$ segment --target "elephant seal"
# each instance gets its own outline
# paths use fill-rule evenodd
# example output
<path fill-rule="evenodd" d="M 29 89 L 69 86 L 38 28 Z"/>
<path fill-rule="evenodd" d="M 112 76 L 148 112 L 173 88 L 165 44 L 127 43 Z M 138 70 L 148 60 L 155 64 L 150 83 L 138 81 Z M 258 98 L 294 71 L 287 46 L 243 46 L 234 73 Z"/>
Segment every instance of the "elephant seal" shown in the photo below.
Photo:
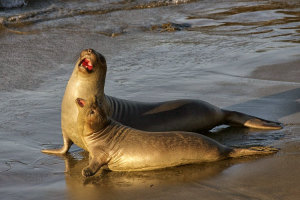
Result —
<path fill-rule="evenodd" d="M 216 161 L 228 158 L 233 158 L 252 155 L 269 154 L 277 152 L 277 149 L 266 147 L 257 147 L 258 149 L 231 148 L 223 145 L 212 139 L 200 134 L 189 132 L 176 131 L 170 132 L 150 132 L 134 129 L 123 125 L 109 118 L 107 114 L 107 110 L 102 104 L 103 100 L 100 100 L 95 97 L 88 100 L 77 98 L 76 101 L 79 110 L 78 115 L 78 135 L 81 137 L 84 144 L 89 153 L 89 165 L 82 170 L 82 175 L 86 177 L 94 175 L 102 166 L 106 165 L 110 171 L 140 171 L 151 170 L 182 165 Z"/>
<path fill-rule="evenodd" d="M 104 56 L 92 49 L 88 49 L 82 51 L 76 63 L 72 74 L 66 88 L 61 107 L 61 120 L 62 132 L 64 144 L 62 148 L 58 149 L 46 149 L 41 151 L 45 153 L 56 154 L 65 154 L 74 142 L 78 146 L 86 150 L 82 140 L 77 133 L 76 127 L 78 112 L 76 106 L 73 102 L 77 97 L 86 98 L 91 95 L 95 95 L 103 100 L 104 107 L 107 111 L 109 117 L 127 126 L 146 131 L 188 131 L 197 132 L 210 129 L 218 125 L 225 124 L 235 124 L 253 128 L 266 129 L 282 129 L 280 124 L 237 112 L 225 110 L 219 108 L 206 102 L 198 100 L 191 100 L 187 99 L 153 103 L 130 101 L 109 96 L 104 94 L 104 87 L 107 68 Z"/>

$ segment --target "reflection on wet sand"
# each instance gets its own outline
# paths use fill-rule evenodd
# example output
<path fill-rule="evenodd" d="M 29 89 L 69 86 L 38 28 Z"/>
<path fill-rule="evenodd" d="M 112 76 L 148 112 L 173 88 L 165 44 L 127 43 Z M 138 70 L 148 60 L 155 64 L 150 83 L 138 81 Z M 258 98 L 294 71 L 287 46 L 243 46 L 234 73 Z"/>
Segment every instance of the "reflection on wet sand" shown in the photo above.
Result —
<path fill-rule="evenodd" d="M 63 157 L 66 167 L 65 178 L 68 194 L 73 199 L 79 199 L 86 198 L 90 199 L 105 198 L 113 198 L 127 199 L 132 198 L 141 191 L 148 188 L 149 189 L 179 186 L 210 179 L 218 175 L 235 164 L 244 163 L 259 158 L 255 156 L 239 159 L 232 159 L 211 163 L 207 163 L 196 165 L 188 165 L 163 169 L 159 170 L 134 172 L 114 172 L 106 170 L 102 170 L 93 177 L 85 178 L 80 174 L 83 168 L 88 165 L 88 153 L 83 151 L 69 154 Z M 125 193 L 123 197 L 121 193 Z"/>

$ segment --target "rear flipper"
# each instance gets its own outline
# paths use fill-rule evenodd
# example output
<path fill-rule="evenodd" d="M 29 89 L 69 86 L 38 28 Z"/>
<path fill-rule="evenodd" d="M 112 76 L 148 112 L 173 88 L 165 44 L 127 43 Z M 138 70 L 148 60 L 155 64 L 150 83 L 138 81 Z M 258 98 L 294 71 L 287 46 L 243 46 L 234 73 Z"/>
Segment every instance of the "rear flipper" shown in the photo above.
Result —
<path fill-rule="evenodd" d="M 264 129 L 271 130 L 275 130 L 282 129 L 283 127 L 280 123 L 266 120 L 249 115 L 245 114 L 239 112 L 231 111 L 224 110 L 225 114 L 225 119 L 227 123 L 231 124 L 235 124 L 245 126 L 251 128 Z"/>
<path fill-rule="evenodd" d="M 262 155 L 273 154 L 279 151 L 278 150 L 278 149 L 270 147 L 252 147 L 248 149 L 240 148 L 235 148 L 230 152 L 228 156 L 232 158 L 242 157 L 246 156 L 257 155 Z"/>

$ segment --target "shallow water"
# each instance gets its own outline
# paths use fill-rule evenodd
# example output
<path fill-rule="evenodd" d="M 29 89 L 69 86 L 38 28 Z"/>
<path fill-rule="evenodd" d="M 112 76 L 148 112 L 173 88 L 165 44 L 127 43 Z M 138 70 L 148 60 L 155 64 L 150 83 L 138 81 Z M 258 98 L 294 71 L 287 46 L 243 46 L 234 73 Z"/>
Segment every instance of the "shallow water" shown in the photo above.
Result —
<path fill-rule="evenodd" d="M 3 199 L 80 199 L 84 198 L 127 199 L 137 198 L 150 199 L 185 199 L 189 198 L 224 199 L 298 199 L 300 188 L 300 177 L 298 171 L 300 152 L 300 77 L 300 4 L 296 1 L 136 1 L 79 1 L 29 1 L 26 7 L 0 10 L 0 47 L 1 51 L 0 78 L 0 192 Z M 285 124 L 285 129 L 278 131 L 268 131 L 231 127 L 217 127 L 208 135 L 224 144 L 235 146 L 269 145 L 281 148 L 280 152 L 273 156 L 257 158 L 238 159 L 200 165 L 185 166 L 148 172 L 130 173 L 118 173 L 108 172 L 98 173 L 96 177 L 84 180 L 79 173 L 87 163 L 87 155 L 75 146 L 71 148 L 71 153 L 66 157 L 56 157 L 39 153 L 42 148 L 59 147 L 62 143 L 60 124 L 60 105 L 66 84 L 80 51 L 86 48 L 94 48 L 107 58 L 108 70 L 105 92 L 110 95 L 127 99 L 143 101 L 159 101 L 183 98 L 201 99 L 221 107 L 243 112 L 271 120 L 279 121 Z M 64 173 L 66 167 L 69 173 Z"/>

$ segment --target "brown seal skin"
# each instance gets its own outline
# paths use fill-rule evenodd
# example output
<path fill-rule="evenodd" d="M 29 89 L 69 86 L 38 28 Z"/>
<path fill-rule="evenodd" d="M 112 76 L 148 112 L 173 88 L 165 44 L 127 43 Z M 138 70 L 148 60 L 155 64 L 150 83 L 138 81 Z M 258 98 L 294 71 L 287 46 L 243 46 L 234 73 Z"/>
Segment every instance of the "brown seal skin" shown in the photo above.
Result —
<path fill-rule="evenodd" d="M 229 158 L 253 155 L 270 154 L 277 152 L 277 149 L 266 147 L 255 147 L 251 149 L 233 148 L 227 147 L 210 138 L 196 133 L 179 131 L 165 132 L 150 132 L 134 129 L 123 125 L 109 118 L 107 114 L 107 110 L 103 104 L 103 100 L 97 100 L 97 96 L 86 100 L 79 98 L 76 101 L 78 108 L 78 123 L 77 121 L 78 135 L 81 137 L 84 144 L 89 153 L 89 165 L 83 169 L 82 173 L 85 177 L 94 175 L 102 166 L 106 165 L 110 171 L 138 171 L 151 170 L 182 165 L 206 162 L 211 162 Z"/>
<path fill-rule="evenodd" d="M 66 88 L 61 107 L 61 120 L 62 132 L 64 144 L 62 148 L 58 149 L 50 149 L 42 150 L 43 153 L 63 154 L 67 152 L 73 143 L 86 150 L 87 150 L 81 138 L 77 133 L 76 127 L 78 112 L 76 106 L 73 102 L 78 97 L 86 99 L 89 95 L 94 95 L 103 100 L 103 105 L 107 112 L 109 117 L 122 124 L 138 129 L 146 131 L 186 131 L 199 132 L 204 130 L 208 130 L 218 125 L 225 124 L 231 124 L 240 125 L 253 128 L 266 129 L 280 129 L 283 127 L 278 123 L 257 118 L 252 116 L 237 112 L 224 110 L 203 101 L 186 99 L 163 102 L 153 103 L 130 101 L 105 95 L 104 90 L 105 80 L 107 68 L 105 58 L 99 53 L 92 49 L 82 50 Z"/>

